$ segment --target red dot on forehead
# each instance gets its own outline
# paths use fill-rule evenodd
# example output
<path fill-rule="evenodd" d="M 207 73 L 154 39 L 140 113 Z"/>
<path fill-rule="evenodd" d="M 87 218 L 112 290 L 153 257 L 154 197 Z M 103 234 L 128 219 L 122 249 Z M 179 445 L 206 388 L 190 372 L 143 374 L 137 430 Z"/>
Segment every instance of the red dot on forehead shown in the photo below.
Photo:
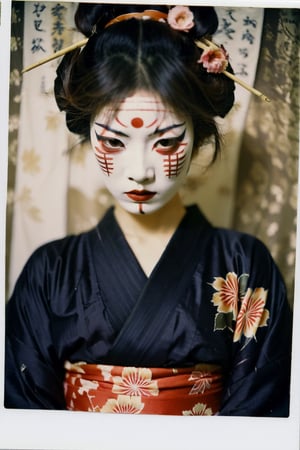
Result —
<path fill-rule="evenodd" d="M 136 117 L 131 120 L 132 127 L 133 126 L 135 128 L 139 128 L 143 126 L 144 124 L 143 120 L 139 117 Z"/>

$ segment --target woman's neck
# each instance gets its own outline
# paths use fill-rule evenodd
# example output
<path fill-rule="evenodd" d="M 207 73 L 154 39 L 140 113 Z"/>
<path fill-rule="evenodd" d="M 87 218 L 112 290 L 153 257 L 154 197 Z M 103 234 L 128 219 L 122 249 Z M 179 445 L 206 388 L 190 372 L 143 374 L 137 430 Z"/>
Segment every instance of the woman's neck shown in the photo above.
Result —
<path fill-rule="evenodd" d="M 184 215 L 186 211 L 179 194 L 176 194 L 169 202 L 160 209 L 150 214 L 132 214 L 125 210 L 118 204 L 115 207 L 115 216 L 122 230 L 126 236 L 131 235 L 150 235 L 152 236 L 157 235 L 173 234 Z"/>
<path fill-rule="evenodd" d="M 169 203 L 156 212 L 146 215 L 135 215 L 128 212 L 118 205 L 115 208 L 115 217 L 119 224 L 128 243 L 144 271 L 147 276 L 149 276 L 163 253 L 168 243 L 186 212 L 179 195 L 176 195 Z"/>

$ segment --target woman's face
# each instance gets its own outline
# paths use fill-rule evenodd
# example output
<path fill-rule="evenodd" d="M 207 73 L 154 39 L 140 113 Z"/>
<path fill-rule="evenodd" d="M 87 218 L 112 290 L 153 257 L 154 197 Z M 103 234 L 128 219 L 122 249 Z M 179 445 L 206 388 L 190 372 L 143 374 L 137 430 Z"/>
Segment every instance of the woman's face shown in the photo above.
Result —
<path fill-rule="evenodd" d="M 91 143 L 101 170 L 106 187 L 123 208 L 131 213 L 142 214 L 155 212 L 168 203 L 177 192 L 186 177 L 190 164 L 193 146 L 193 129 L 189 120 L 180 117 L 168 108 L 152 94 L 142 92 L 126 98 L 121 104 L 117 114 L 107 106 L 96 116 L 91 125 Z"/>

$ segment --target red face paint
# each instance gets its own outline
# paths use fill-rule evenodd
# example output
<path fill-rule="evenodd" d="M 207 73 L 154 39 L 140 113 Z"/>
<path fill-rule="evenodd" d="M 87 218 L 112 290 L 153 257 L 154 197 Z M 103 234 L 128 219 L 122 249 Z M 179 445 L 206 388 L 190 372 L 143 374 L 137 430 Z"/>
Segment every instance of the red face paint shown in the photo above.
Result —
<path fill-rule="evenodd" d="M 185 179 L 190 163 L 193 146 L 193 129 L 188 117 L 182 117 L 169 108 L 154 95 L 142 92 L 134 94 L 121 102 L 117 112 L 108 107 L 103 109 L 96 117 L 91 129 L 91 139 L 101 171 L 105 175 L 103 180 L 107 188 L 123 208 L 134 214 L 146 214 L 156 211 L 172 199 Z"/>
<path fill-rule="evenodd" d="M 184 167 L 186 155 L 183 150 L 174 154 L 168 155 L 164 158 L 164 171 L 167 177 L 170 179 L 174 177 L 178 177 L 183 167 Z"/>
<path fill-rule="evenodd" d="M 131 120 L 131 125 L 135 128 L 139 128 L 143 127 L 144 123 L 144 122 L 140 117 L 136 117 Z"/>
<path fill-rule="evenodd" d="M 112 174 L 114 165 L 113 164 L 113 157 L 108 156 L 108 155 L 103 152 L 101 152 L 96 146 L 96 158 L 98 162 L 101 169 L 105 175 L 109 176 Z"/>

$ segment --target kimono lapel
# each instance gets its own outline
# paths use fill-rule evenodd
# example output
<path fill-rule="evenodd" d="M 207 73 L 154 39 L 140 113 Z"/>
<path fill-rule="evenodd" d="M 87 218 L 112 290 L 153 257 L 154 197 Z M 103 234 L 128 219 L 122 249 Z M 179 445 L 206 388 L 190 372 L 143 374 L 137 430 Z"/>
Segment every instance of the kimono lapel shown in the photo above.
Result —
<path fill-rule="evenodd" d="M 96 228 L 97 239 L 93 240 L 92 251 L 100 293 L 106 306 L 107 315 L 116 333 L 119 332 L 136 303 L 147 280 L 147 277 L 138 262 L 135 256 L 131 250 L 113 214 L 113 208 L 110 208 Z"/>
<path fill-rule="evenodd" d="M 162 257 L 146 283 L 128 317 L 115 341 L 109 354 L 107 364 L 118 364 L 126 359 L 126 365 L 142 365 L 153 361 L 153 365 L 162 358 L 166 351 L 160 337 L 168 323 L 178 303 L 189 287 L 194 273 L 200 259 L 201 243 L 206 235 L 211 233 L 212 227 L 201 214 L 196 206 L 189 209 L 169 243 Z"/>

